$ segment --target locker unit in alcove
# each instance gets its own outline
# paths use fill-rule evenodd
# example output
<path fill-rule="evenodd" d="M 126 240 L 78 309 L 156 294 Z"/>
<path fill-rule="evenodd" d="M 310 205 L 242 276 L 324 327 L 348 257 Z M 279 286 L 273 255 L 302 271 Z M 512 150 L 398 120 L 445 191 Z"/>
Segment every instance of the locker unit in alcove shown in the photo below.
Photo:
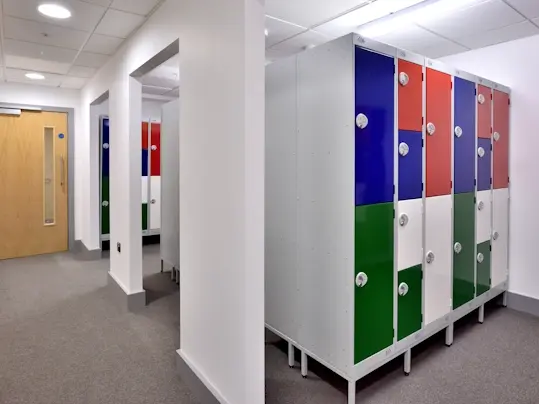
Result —
<path fill-rule="evenodd" d="M 160 124 L 151 122 L 142 122 L 142 137 L 141 164 L 142 168 L 141 179 L 142 215 L 141 219 L 142 235 L 148 235 L 159 234 L 160 220 Z M 100 143 L 101 147 L 100 162 L 100 171 L 101 217 L 100 221 L 101 225 L 101 240 L 109 240 L 110 234 L 110 137 L 109 117 L 103 116 L 100 119 Z"/>
<path fill-rule="evenodd" d="M 489 120 L 482 109 L 487 103 L 477 94 L 478 83 L 507 96 L 508 89 L 425 58 L 351 34 L 266 67 L 266 327 L 349 381 L 349 403 L 353 403 L 355 381 L 437 332 L 452 325 L 454 321 L 507 290 L 508 191 L 507 178 L 508 112 L 498 112 L 498 163 L 496 167 L 496 143 L 492 154 L 483 141 L 490 142 L 490 125 L 487 132 L 482 125 Z M 491 160 L 499 174 L 499 197 L 490 208 Z M 490 255 L 491 221 L 498 226 L 499 248 Z"/>

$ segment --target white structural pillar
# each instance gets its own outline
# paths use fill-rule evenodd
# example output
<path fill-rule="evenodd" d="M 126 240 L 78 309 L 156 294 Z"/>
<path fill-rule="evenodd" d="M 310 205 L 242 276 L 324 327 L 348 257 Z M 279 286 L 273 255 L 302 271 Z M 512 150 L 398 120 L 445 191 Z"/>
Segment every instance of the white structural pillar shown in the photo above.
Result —
<path fill-rule="evenodd" d="M 189 368 L 219 402 L 233 404 L 264 404 L 264 118 L 265 64 L 264 5 L 262 0 L 182 0 L 179 4 L 181 94 L 180 99 L 180 281 L 181 309 L 179 367 Z"/>
<path fill-rule="evenodd" d="M 128 298 L 129 309 L 139 309 L 145 305 L 145 295 L 142 285 L 142 228 L 141 183 L 140 179 L 141 167 L 141 111 L 142 89 L 141 84 L 133 78 L 126 76 L 115 82 L 110 90 L 110 104 L 109 108 L 110 118 L 110 221 L 110 275 L 123 290 Z"/>

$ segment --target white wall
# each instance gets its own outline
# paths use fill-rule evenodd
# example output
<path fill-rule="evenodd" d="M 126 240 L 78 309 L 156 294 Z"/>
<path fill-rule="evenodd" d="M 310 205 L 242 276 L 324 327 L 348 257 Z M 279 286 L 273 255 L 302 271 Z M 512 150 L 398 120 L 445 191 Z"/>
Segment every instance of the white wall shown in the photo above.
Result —
<path fill-rule="evenodd" d="M 79 156 L 84 153 L 84 142 L 82 138 L 81 126 L 82 118 L 80 91 L 35 85 L 0 82 L 0 102 L 5 103 L 23 104 L 41 106 L 68 108 L 74 108 L 74 117 L 75 133 L 70 133 L 71 139 L 75 141 L 75 155 Z M 74 191 L 75 217 L 75 240 L 81 240 L 83 236 L 83 218 L 84 214 L 83 205 L 83 189 L 77 185 L 82 181 L 84 173 L 84 168 L 80 159 L 75 158 L 75 187 Z"/>
<path fill-rule="evenodd" d="M 128 295 L 142 290 L 142 259 L 140 225 L 140 144 L 142 111 L 140 87 L 128 76 L 157 53 L 179 38 L 182 74 L 181 129 L 180 188 L 186 187 L 180 195 L 181 217 L 180 250 L 190 252 L 182 255 L 181 306 L 181 355 L 213 392 L 231 404 L 256 404 L 264 402 L 264 291 L 263 283 L 264 239 L 264 18 L 263 0 L 167 0 L 139 31 L 123 45 L 82 91 L 82 150 L 78 157 L 84 170 L 82 174 L 83 198 L 90 202 L 85 212 L 83 239 L 88 248 L 98 248 L 99 207 L 98 200 L 98 155 L 91 153 L 90 104 L 109 89 L 109 115 L 111 119 L 111 274 Z M 122 242 L 122 253 L 115 252 L 116 242 Z"/>
<path fill-rule="evenodd" d="M 161 122 L 161 118 L 162 108 L 168 101 L 159 101 L 147 100 L 143 98 L 142 103 L 142 118 L 144 122 L 150 120 L 156 122 Z"/>
<path fill-rule="evenodd" d="M 539 55 L 536 50 L 539 49 L 539 35 L 447 57 L 440 60 L 469 72 L 511 87 L 510 136 L 510 240 L 509 251 L 510 291 L 538 299 L 539 295 L 539 274 L 535 250 L 539 244 L 539 211 L 536 207 L 539 199 L 539 183 L 536 176 L 539 171 L 539 160 L 536 155 L 539 148 L 539 119 L 537 119 L 539 108 Z"/>

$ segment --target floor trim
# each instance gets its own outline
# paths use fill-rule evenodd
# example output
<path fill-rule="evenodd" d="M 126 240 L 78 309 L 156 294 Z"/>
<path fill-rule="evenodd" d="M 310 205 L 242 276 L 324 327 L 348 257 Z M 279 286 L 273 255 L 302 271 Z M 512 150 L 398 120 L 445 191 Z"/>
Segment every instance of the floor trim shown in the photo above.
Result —
<path fill-rule="evenodd" d="M 517 294 L 512 292 L 508 292 L 507 301 L 507 306 L 512 309 L 518 311 L 527 313 L 539 317 L 539 300 L 528 296 Z"/>
<path fill-rule="evenodd" d="M 117 301 L 120 306 L 130 312 L 136 312 L 146 307 L 146 292 L 144 289 L 143 291 L 131 294 L 127 294 L 112 274 L 108 271 L 108 286 L 111 291 L 114 295 L 114 299 Z"/>
<path fill-rule="evenodd" d="M 181 349 L 178 348 L 176 361 L 177 365 L 177 370 L 180 377 L 200 402 L 204 404 L 229 404 L 229 403 L 218 390 L 192 363 Z"/>
<path fill-rule="evenodd" d="M 84 261 L 89 261 L 100 260 L 102 257 L 102 252 L 100 248 L 93 250 L 88 250 L 84 243 L 80 240 L 74 240 L 74 246 L 73 251 L 77 259 Z"/>

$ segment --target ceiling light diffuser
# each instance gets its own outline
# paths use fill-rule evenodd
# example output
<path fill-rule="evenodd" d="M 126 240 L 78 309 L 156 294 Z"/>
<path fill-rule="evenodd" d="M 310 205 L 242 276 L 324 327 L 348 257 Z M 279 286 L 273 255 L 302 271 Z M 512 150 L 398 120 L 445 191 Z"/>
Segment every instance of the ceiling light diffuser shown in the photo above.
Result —
<path fill-rule="evenodd" d="M 41 74 L 37 73 L 26 73 L 25 75 L 28 79 L 35 80 L 44 80 L 45 78 L 45 76 Z"/>
<path fill-rule="evenodd" d="M 66 19 L 71 17 L 71 11 L 65 7 L 61 5 L 53 3 L 46 3 L 38 6 L 38 11 L 42 14 L 48 17 L 58 19 Z"/>

